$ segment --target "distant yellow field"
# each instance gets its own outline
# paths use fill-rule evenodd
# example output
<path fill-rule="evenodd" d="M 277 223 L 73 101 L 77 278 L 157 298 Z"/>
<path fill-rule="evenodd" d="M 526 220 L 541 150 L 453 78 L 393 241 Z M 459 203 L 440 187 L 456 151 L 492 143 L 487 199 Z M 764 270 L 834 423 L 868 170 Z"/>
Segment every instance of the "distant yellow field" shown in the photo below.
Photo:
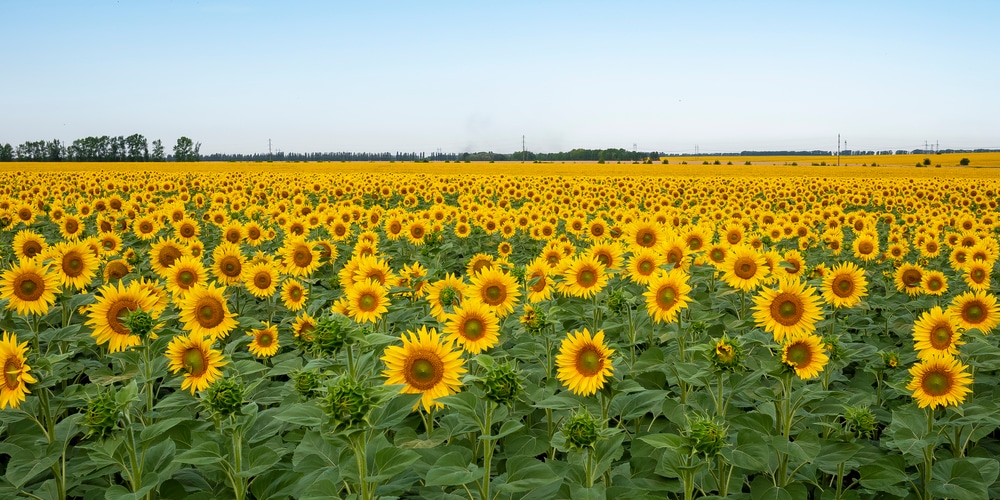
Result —
<path fill-rule="evenodd" d="M 636 164 L 629 162 L 599 164 L 595 162 L 496 162 L 448 162 L 438 161 L 426 163 L 406 162 L 259 162 L 136 163 L 26 162 L 0 163 L 0 172 L 147 171 L 176 172 L 250 172 L 261 171 L 290 174 L 301 173 L 384 173 L 444 175 L 487 174 L 563 176 L 787 176 L 862 177 L 925 177 L 1000 178 L 1000 153 L 953 153 L 934 155 L 879 155 L 842 157 L 838 168 L 836 156 L 685 156 L 664 158 L 670 163 Z M 929 157 L 931 166 L 915 167 Z M 960 166 L 961 158 L 969 158 L 970 166 Z"/>

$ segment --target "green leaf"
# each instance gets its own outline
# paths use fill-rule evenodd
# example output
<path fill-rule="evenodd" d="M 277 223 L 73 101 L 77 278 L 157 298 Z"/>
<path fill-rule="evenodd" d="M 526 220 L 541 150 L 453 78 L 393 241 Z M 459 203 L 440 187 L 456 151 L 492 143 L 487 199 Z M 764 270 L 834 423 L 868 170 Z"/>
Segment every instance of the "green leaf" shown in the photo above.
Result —
<path fill-rule="evenodd" d="M 419 459 L 420 455 L 416 451 L 405 449 L 399 449 L 391 446 L 387 446 L 378 450 L 375 458 L 375 462 L 377 473 L 366 478 L 373 482 L 385 482 L 402 472 L 408 467 Z"/>
<path fill-rule="evenodd" d="M 929 445 L 934 444 L 936 440 L 927 438 L 928 428 L 925 413 L 914 406 L 892 411 L 892 420 L 888 428 L 888 434 L 892 437 L 887 446 L 898 450 L 904 454 L 921 457 L 924 449 Z"/>
<path fill-rule="evenodd" d="M 903 456 L 894 454 L 884 456 L 873 463 L 859 467 L 860 486 L 868 489 L 885 492 L 899 496 L 906 496 L 908 492 L 907 488 L 897 486 L 907 481 L 906 465 Z"/>
<path fill-rule="evenodd" d="M 769 470 L 769 461 L 773 453 L 770 446 L 766 443 L 761 435 L 751 431 L 740 431 L 737 436 L 737 444 L 732 453 L 731 463 L 735 466 L 753 472 L 763 472 Z"/>
<path fill-rule="evenodd" d="M 152 424 L 147 427 L 143 428 L 139 435 L 140 441 L 144 442 L 162 437 L 163 434 L 182 422 L 189 421 L 190 419 L 186 417 L 171 417 Z"/>
<path fill-rule="evenodd" d="M 551 468 L 548 464 L 537 460 L 532 457 L 513 456 L 507 459 L 506 467 L 508 472 L 504 482 L 500 483 L 497 487 L 498 491 L 506 493 L 512 493 L 533 490 L 563 480 Z"/>
<path fill-rule="evenodd" d="M 854 443 L 832 442 L 827 442 L 822 444 L 819 454 L 814 458 L 813 462 L 819 469 L 828 474 L 836 474 L 839 464 L 849 462 L 862 448 L 861 444 Z"/>
<path fill-rule="evenodd" d="M 684 440 L 681 436 L 673 434 L 652 434 L 641 436 L 638 438 L 657 449 L 662 448 L 678 449 L 684 445 Z"/>
<path fill-rule="evenodd" d="M 475 417 L 478 400 L 473 393 L 467 391 L 441 397 L 435 400 L 443 404 L 448 408 L 451 408 L 463 414 Z"/>
<path fill-rule="evenodd" d="M 180 463 L 192 465 L 208 465 L 218 463 L 223 459 L 220 453 L 219 445 L 213 441 L 202 441 L 193 447 L 184 451 L 175 457 L 175 460 Z"/>
<path fill-rule="evenodd" d="M 323 422 L 325 415 L 322 409 L 321 409 L 313 403 L 293 403 L 280 413 L 273 415 L 275 419 L 285 422 L 306 427 L 312 427 L 319 426 Z"/>
<path fill-rule="evenodd" d="M 458 486 L 472 482 L 481 476 L 481 474 L 477 474 L 478 468 L 475 463 L 469 463 L 460 452 L 454 451 L 444 455 L 437 460 L 427 473 L 424 481 L 426 486 Z"/>
<path fill-rule="evenodd" d="M 521 422 L 514 420 L 505 420 L 498 433 L 494 435 L 484 436 L 479 437 L 480 440 L 497 440 L 506 436 L 520 429 L 525 426 Z"/>
<path fill-rule="evenodd" d="M 933 467 L 933 476 L 930 487 L 931 493 L 937 498 L 976 499 L 989 497 L 989 488 L 996 479 L 1000 470 L 1000 464 L 995 459 L 975 457 L 964 457 L 937 461 Z"/>
<path fill-rule="evenodd" d="M 397 394 L 381 405 L 373 409 L 370 418 L 374 429 L 384 429 L 394 427 L 413 412 L 414 404 L 416 404 L 421 396 L 420 394 Z"/>
<path fill-rule="evenodd" d="M 751 488 L 750 495 L 752 500 L 792 500 L 808 498 L 808 493 L 804 483 L 793 482 L 783 487 L 775 486 L 770 479 L 762 475 L 758 475 L 751 484 Z"/>

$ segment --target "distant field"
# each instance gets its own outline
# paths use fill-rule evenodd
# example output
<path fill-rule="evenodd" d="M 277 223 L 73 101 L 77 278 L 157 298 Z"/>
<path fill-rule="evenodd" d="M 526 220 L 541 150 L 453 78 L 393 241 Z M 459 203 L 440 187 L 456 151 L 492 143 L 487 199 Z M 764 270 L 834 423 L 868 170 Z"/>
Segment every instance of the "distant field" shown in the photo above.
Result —
<path fill-rule="evenodd" d="M 630 176 L 643 175 L 666 176 L 713 176 L 736 175 L 761 176 L 780 175 L 795 176 L 812 175 L 842 177 L 929 177 L 1000 178 L 1000 153 L 954 153 L 934 155 L 879 155 L 842 157 L 837 167 L 837 156 L 685 156 L 665 158 L 669 164 L 656 163 L 635 165 L 630 162 L 598 164 L 594 162 L 546 162 L 542 163 L 520 162 L 448 162 L 438 161 L 425 163 L 407 162 L 272 162 L 124 163 L 84 163 L 72 162 L 50 163 L 0 163 L 0 172 L 41 171 L 62 172 L 102 170 L 107 171 L 134 171 L 151 170 L 167 172 L 242 172 L 265 171 L 280 173 L 420 173 L 436 175 L 488 174 L 563 176 Z M 926 158 L 931 160 L 930 166 L 915 167 Z M 970 159 L 969 166 L 959 166 L 962 158 Z"/>

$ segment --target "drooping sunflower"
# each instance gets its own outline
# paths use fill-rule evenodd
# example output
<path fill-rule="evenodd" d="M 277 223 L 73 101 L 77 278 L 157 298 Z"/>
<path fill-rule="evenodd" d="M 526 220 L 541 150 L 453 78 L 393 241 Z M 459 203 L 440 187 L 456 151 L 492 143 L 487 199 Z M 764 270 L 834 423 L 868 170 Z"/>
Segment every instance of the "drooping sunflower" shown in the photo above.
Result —
<path fill-rule="evenodd" d="M 946 313 L 939 305 L 921 314 L 915 322 L 913 329 L 913 338 L 918 358 L 923 359 L 928 359 L 935 356 L 944 355 L 954 356 L 958 354 L 958 346 L 966 343 L 961 340 L 960 325 L 956 318 Z"/>
<path fill-rule="evenodd" d="M 192 256 L 179 258 L 172 267 L 167 270 L 166 281 L 167 288 L 174 297 L 182 297 L 188 293 L 194 286 L 206 284 L 210 275 L 199 258 Z"/>
<path fill-rule="evenodd" d="M 581 331 L 576 331 L 568 333 L 566 338 L 562 340 L 559 353 L 556 358 L 557 378 L 574 394 L 585 396 L 593 395 L 604 386 L 608 377 L 613 376 L 613 366 L 610 358 L 614 351 L 608 348 L 604 341 L 604 331 L 600 330 L 593 335 L 586 328 Z"/>
<path fill-rule="evenodd" d="M 274 295 L 278 285 L 278 272 L 270 262 L 259 262 L 259 263 L 248 266 L 243 275 L 243 283 L 247 290 L 255 297 L 261 299 L 265 299 Z"/>
<path fill-rule="evenodd" d="M 154 319 L 160 315 L 156 307 L 158 299 L 156 295 L 144 288 L 139 282 L 134 281 L 126 286 L 121 283 L 104 285 L 96 291 L 97 298 L 95 302 L 88 307 L 88 319 L 85 323 L 93 329 L 91 335 L 98 345 L 107 344 L 110 353 L 120 352 L 141 343 L 142 339 L 137 335 L 132 334 L 130 330 L 125 326 L 124 321 L 130 312 L 141 310 L 150 313 Z"/>
<path fill-rule="evenodd" d="M 809 379 L 817 377 L 823 370 L 830 359 L 825 351 L 822 338 L 812 334 L 801 336 L 787 338 L 784 342 L 782 354 L 782 362 L 792 367 L 799 379 Z"/>
<path fill-rule="evenodd" d="M 117 282 L 132 272 L 133 268 L 126 259 L 114 259 L 105 263 L 102 274 L 103 280 L 106 283 Z"/>
<path fill-rule="evenodd" d="M 820 305 L 820 299 L 813 288 L 802 282 L 789 280 L 779 280 L 777 288 L 765 288 L 759 295 L 754 298 L 754 317 L 756 324 L 773 334 L 776 342 L 783 343 L 786 338 L 797 338 L 814 332 L 816 323 L 822 316 Z"/>
<path fill-rule="evenodd" d="M 387 312 L 389 303 L 387 288 L 374 279 L 369 279 L 362 282 L 355 283 L 346 290 L 347 302 L 347 315 L 359 323 L 375 323 Z"/>
<path fill-rule="evenodd" d="M 921 285 L 924 293 L 933 296 L 940 296 L 947 292 L 948 288 L 948 284 L 947 279 L 943 272 L 936 270 L 928 270 L 923 275 Z"/>
<path fill-rule="evenodd" d="M 167 276 L 171 267 L 173 267 L 177 260 L 182 258 L 191 256 L 191 252 L 187 246 L 171 238 L 162 238 L 153 244 L 150 250 L 150 264 L 154 272 L 163 277 Z"/>
<path fill-rule="evenodd" d="M 0 298 L 9 299 L 6 309 L 14 309 L 19 315 L 26 316 L 32 313 L 42 315 L 46 314 L 55 301 L 55 295 L 59 290 L 60 279 L 58 274 L 52 271 L 49 265 L 43 266 L 32 259 L 21 259 L 18 263 L 3 273 L 0 283 Z"/>
<path fill-rule="evenodd" d="M 306 241 L 304 237 L 297 237 L 286 240 L 280 252 L 284 265 L 284 271 L 288 274 L 297 277 L 307 277 L 321 264 L 318 252 L 314 249 L 314 245 L 310 242 Z"/>
<path fill-rule="evenodd" d="M 916 401 L 919 408 L 930 406 L 932 410 L 939 406 L 944 407 L 963 403 L 967 395 L 971 392 L 972 376 L 967 372 L 968 366 L 963 364 L 955 358 L 950 356 L 937 356 L 920 361 L 909 370 L 912 378 L 906 389 L 913 391 L 912 396 Z"/>
<path fill-rule="evenodd" d="M 460 377 L 466 373 L 460 350 L 455 350 L 451 341 L 442 339 L 435 329 L 428 330 L 424 325 L 417 331 L 407 331 L 401 338 L 403 346 L 387 346 L 381 359 L 387 368 L 382 372 L 386 378 L 385 385 L 404 385 L 400 392 L 406 394 L 421 394 L 420 400 L 413 406 L 414 411 L 421 405 L 428 413 L 432 406 L 439 408 L 444 405 L 437 402 L 438 398 L 459 392 L 462 385 Z"/>
<path fill-rule="evenodd" d="M 3 368 L 3 384 L 0 384 L 0 411 L 8 407 L 19 408 L 20 403 L 25 401 L 25 394 L 31 394 L 26 385 L 38 382 L 29 372 L 31 368 L 26 364 L 27 342 L 17 343 L 17 335 L 3 332 L 3 337 L 0 343 L 0 364 Z"/>
<path fill-rule="evenodd" d="M 520 292 L 515 278 L 504 272 L 497 267 L 484 270 L 472 278 L 470 286 L 465 290 L 468 298 L 478 300 L 491 309 L 492 312 L 502 319 L 512 312 L 520 296 Z"/>
<path fill-rule="evenodd" d="M 247 330 L 247 335 L 254 337 L 248 347 L 249 352 L 258 357 L 268 358 L 274 356 L 278 351 L 280 347 L 279 340 L 278 326 L 267 323 L 265 323 L 264 328 Z"/>
<path fill-rule="evenodd" d="M 951 315 L 957 319 L 962 329 L 978 328 L 983 334 L 989 334 L 1000 322 L 1000 307 L 998 307 L 996 297 L 986 292 L 980 291 L 969 291 L 954 297 L 947 311 Z"/>
<path fill-rule="evenodd" d="M 447 323 L 444 329 L 444 333 L 449 339 L 453 340 L 465 351 L 472 354 L 478 354 L 496 345 L 499 341 L 499 320 L 484 304 L 471 299 L 455 309 L 455 313 L 447 315 Z"/>
<path fill-rule="evenodd" d="M 585 254 L 576 256 L 565 270 L 562 276 L 562 280 L 557 285 L 560 292 L 564 295 L 585 298 L 593 297 L 607 286 L 608 277 L 604 267 L 593 257 Z"/>
<path fill-rule="evenodd" d="M 75 241 L 67 241 L 56 244 L 48 252 L 52 259 L 52 265 L 60 279 L 60 284 L 64 289 L 79 290 L 89 285 L 95 276 L 99 266 L 99 261 L 85 245 Z"/>
<path fill-rule="evenodd" d="M 689 275 L 681 269 L 673 269 L 669 271 L 660 271 L 657 277 L 650 282 L 647 291 L 643 294 L 646 299 L 646 308 L 649 315 L 655 322 L 666 323 L 675 321 L 681 310 L 687 307 L 690 301 L 690 293 L 692 289 L 688 284 Z"/>
<path fill-rule="evenodd" d="M 852 262 L 843 262 L 833 267 L 824 277 L 821 287 L 824 300 L 836 308 L 850 308 L 860 303 L 861 299 L 867 295 L 867 281 L 864 274 L 864 270 Z"/>
<path fill-rule="evenodd" d="M 48 245 L 44 236 L 27 229 L 18 232 L 14 237 L 12 244 L 15 256 L 19 259 L 32 259 L 46 252 Z"/>
<path fill-rule="evenodd" d="M 181 321 L 185 330 L 191 332 L 192 336 L 198 336 L 209 337 L 213 340 L 224 337 L 236 327 L 238 322 L 234 319 L 236 314 L 230 312 L 224 293 L 226 287 L 218 287 L 213 283 L 206 285 L 198 284 L 189 289 L 179 304 Z"/>
<path fill-rule="evenodd" d="M 551 298 L 552 294 L 552 280 L 548 277 L 549 268 L 545 260 L 541 257 L 537 257 L 528 264 L 525 269 L 525 277 L 527 288 L 527 300 L 532 303 L 537 303 Z"/>
<path fill-rule="evenodd" d="M 894 277 L 894 282 L 897 290 L 904 292 L 910 296 L 915 296 L 920 294 L 922 290 L 921 283 L 924 271 L 920 266 L 910 263 L 902 263 L 896 270 Z"/>
<path fill-rule="evenodd" d="M 308 297 L 308 290 L 297 280 L 293 278 L 288 278 L 282 285 L 280 296 L 285 307 L 291 311 L 298 311 L 303 308 Z"/>
<path fill-rule="evenodd" d="M 769 272 L 764 257 L 753 248 L 745 245 L 740 245 L 730 249 L 721 268 L 723 272 L 722 280 L 732 287 L 747 292 L 757 288 Z"/>
<path fill-rule="evenodd" d="M 477 253 L 471 258 L 469 260 L 466 267 L 466 274 L 469 276 L 474 276 L 484 269 L 492 268 L 496 263 L 495 258 L 491 255 L 484 253 Z"/>
<path fill-rule="evenodd" d="M 169 368 L 173 374 L 185 370 L 185 377 L 181 385 L 181 390 L 190 389 L 192 396 L 196 391 L 207 389 L 211 384 L 222 376 L 220 368 L 229 363 L 223 357 L 221 352 L 211 348 L 212 341 L 196 333 L 192 333 L 188 335 L 177 335 L 173 337 L 167 347 L 165 355 L 169 360 Z"/>

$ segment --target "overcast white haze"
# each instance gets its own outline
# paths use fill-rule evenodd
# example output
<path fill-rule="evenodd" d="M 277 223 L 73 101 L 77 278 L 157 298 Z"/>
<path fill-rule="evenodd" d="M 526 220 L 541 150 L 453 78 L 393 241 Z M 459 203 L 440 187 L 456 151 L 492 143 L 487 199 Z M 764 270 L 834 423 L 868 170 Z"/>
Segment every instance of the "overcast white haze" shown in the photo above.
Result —
<path fill-rule="evenodd" d="M 170 148 L 181 135 L 202 143 L 201 153 L 266 153 L 268 141 L 284 152 L 430 152 L 520 151 L 522 134 L 530 151 L 553 152 L 579 148 L 620 148 L 673 153 L 754 150 L 836 149 L 838 132 L 852 149 L 913 149 L 938 142 L 941 148 L 1000 148 L 1000 1 L 806 2 L 668 2 L 505 1 L 501 2 L 264 2 L 2 1 L 0 86 L 0 143 L 58 139 L 67 142 L 88 136 L 141 134 Z"/>

